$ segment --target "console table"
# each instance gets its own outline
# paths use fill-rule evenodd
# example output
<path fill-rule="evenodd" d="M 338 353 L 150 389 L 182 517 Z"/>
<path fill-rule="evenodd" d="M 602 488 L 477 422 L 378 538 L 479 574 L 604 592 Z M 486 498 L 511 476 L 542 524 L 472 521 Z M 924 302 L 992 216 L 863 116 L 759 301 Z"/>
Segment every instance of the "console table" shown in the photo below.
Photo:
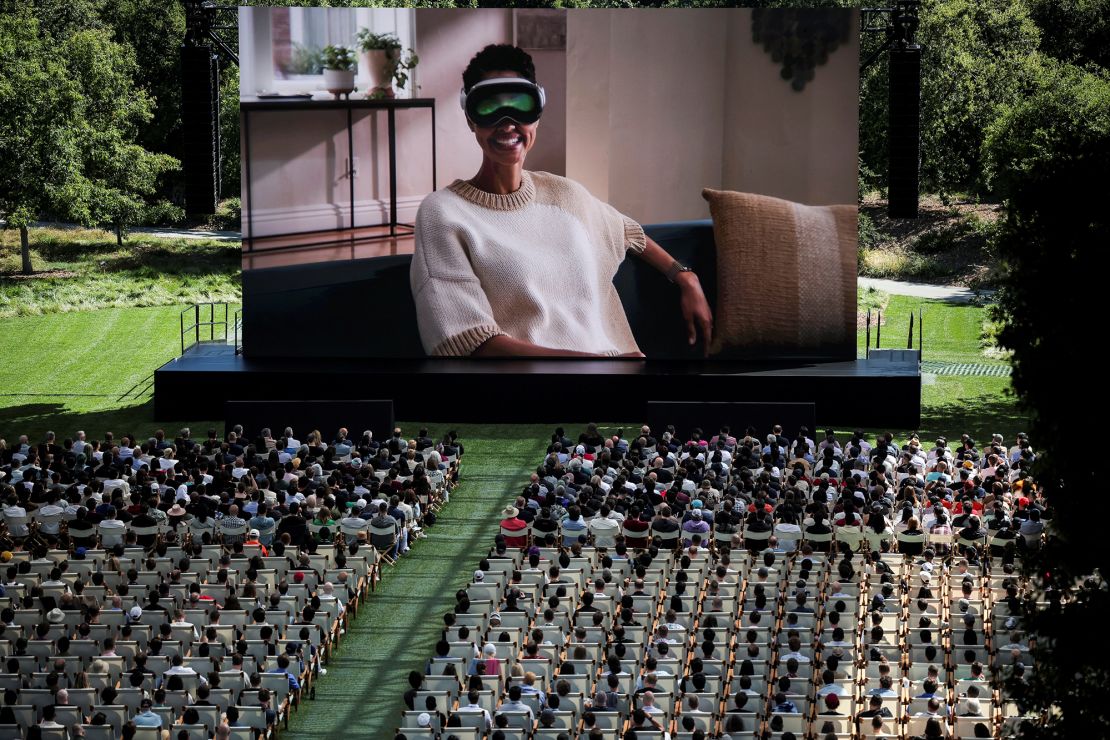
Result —
<path fill-rule="evenodd" d="M 387 111 L 387 120 L 390 213 L 388 221 L 378 224 L 362 224 L 357 227 L 389 227 L 389 233 L 358 237 L 353 241 L 369 241 L 414 233 L 414 225 L 397 222 L 396 173 L 396 134 L 395 115 L 398 110 L 425 108 L 431 110 L 432 190 L 436 189 L 436 118 L 434 98 L 327 99 L 243 97 L 240 101 L 241 131 L 244 146 L 245 192 L 244 208 L 246 213 L 244 252 L 254 252 L 252 179 L 251 169 L 250 121 L 252 112 L 274 112 L 339 110 L 346 112 L 348 156 L 349 206 L 349 229 L 355 229 L 353 114 L 355 110 Z M 270 247 L 262 251 L 273 251 L 322 245 L 330 242 L 319 242 Z M 265 235 L 267 238 L 314 234 L 333 229 Z M 399 226 L 408 231 L 398 231 Z"/>

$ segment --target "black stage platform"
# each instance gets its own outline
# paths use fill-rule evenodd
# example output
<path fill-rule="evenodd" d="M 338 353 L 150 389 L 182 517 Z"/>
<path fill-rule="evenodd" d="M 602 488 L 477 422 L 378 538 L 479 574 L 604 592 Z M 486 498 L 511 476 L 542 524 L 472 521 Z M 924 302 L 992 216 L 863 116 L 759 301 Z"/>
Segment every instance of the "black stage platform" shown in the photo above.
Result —
<path fill-rule="evenodd" d="M 596 419 L 644 421 L 651 401 L 814 402 L 818 424 L 916 429 L 920 422 L 921 375 L 917 352 L 886 351 L 865 360 L 820 363 L 788 362 L 762 364 L 731 361 L 591 360 L 393 360 L 286 358 L 249 358 L 236 354 L 230 344 L 200 344 L 155 371 L 155 414 L 157 419 L 222 419 L 226 400 L 264 400 L 392 398 L 398 420 L 495 423 L 562 423 Z"/>

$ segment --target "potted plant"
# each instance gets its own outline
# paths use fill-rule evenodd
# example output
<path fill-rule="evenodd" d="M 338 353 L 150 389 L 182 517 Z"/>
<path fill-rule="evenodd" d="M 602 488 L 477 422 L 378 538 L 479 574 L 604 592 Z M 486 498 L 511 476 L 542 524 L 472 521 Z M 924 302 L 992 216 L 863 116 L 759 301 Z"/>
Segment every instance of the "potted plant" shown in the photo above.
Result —
<path fill-rule="evenodd" d="M 328 45 L 322 51 L 322 57 L 325 88 L 337 96 L 344 94 L 348 94 L 354 90 L 355 86 L 356 61 L 354 51 L 349 47 Z"/>
<path fill-rule="evenodd" d="M 408 74 L 419 62 L 418 56 L 409 48 L 407 57 L 402 54 L 402 45 L 398 37 L 392 33 L 379 34 L 367 29 L 361 29 L 356 37 L 362 52 L 362 59 L 369 80 L 371 94 L 389 97 L 393 97 L 393 84 L 396 83 L 397 87 L 403 89 L 408 81 Z"/>

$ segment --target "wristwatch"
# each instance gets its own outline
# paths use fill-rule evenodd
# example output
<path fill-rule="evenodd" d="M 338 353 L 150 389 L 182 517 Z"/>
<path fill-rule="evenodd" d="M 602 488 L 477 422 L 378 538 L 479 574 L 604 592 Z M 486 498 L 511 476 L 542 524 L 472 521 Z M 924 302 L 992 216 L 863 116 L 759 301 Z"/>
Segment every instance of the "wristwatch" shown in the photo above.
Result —
<path fill-rule="evenodd" d="M 673 260 L 671 264 L 665 272 L 665 276 L 670 282 L 674 283 L 679 274 L 685 272 L 693 272 L 692 268 L 683 264 L 677 260 Z"/>

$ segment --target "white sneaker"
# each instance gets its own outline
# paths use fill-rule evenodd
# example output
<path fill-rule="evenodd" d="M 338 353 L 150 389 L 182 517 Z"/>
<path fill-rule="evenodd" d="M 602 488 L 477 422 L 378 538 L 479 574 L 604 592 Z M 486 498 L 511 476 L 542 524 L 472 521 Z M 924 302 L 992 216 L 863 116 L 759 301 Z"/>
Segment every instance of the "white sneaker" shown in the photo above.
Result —
<path fill-rule="evenodd" d="M 322 666 L 318 668 L 318 671 L 320 675 L 326 675 L 327 673 L 327 669 Z"/>

